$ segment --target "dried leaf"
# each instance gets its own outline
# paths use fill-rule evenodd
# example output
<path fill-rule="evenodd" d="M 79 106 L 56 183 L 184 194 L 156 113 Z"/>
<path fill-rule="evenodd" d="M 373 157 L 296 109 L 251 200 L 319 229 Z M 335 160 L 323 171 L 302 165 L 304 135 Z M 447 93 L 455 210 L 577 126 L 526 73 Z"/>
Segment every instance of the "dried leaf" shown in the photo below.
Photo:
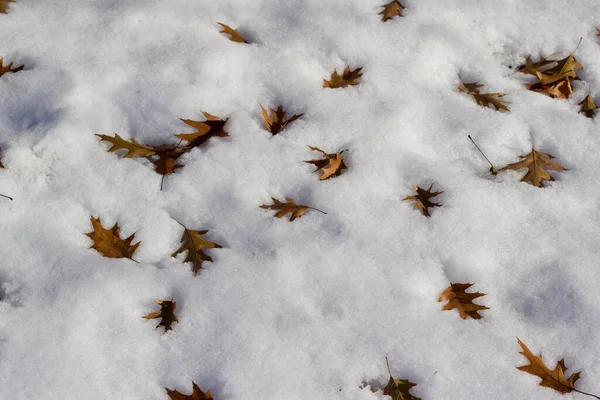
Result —
<path fill-rule="evenodd" d="M 205 261 L 213 262 L 212 258 L 204 253 L 203 249 L 214 248 L 222 248 L 222 246 L 212 242 L 208 241 L 201 237 L 209 231 L 207 230 L 198 231 L 187 229 L 184 225 L 184 231 L 180 240 L 181 245 L 179 249 L 172 254 L 172 257 L 176 257 L 180 253 L 187 251 L 187 254 L 184 262 L 192 262 L 192 270 L 195 277 L 202 268 L 202 263 Z"/>
<path fill-rule="evenodd" d="M 177 164 L 177 160 L 180 156 L 184 154 L 184 150 L 180 147 L 167 145 L 163 145 L 155 148 L 155 155 L 151 158 L 155 158 L 152 161 L 155 166 L 155 171 L 162 175 L 168 175 L 173 173 L 177 169 L 184 166 L 180 164 Z"/>
<path fill-rule="evenodd" d="M 350 67 L 346 67 L 342 75 L 340 76 L 335 68 L 329 81 L 324 79 L 323 88 L 343 88 L 352 85 L 357 85 L 360 83 L 355 80 L 359 78 L 364 74 L 361 73 L 362 67 L 357 68 L 351 72 L 349 68 Z"/>
<path fill-rule="evenodd" d="M 260 208 L 273 210 L 277 211 L 274 217 L 281 218 L 290 213 L 290 221 L 294 221 L 296 218 L 300 218 L 309 208 L 320 212 L 326 215 L 326 213 L 322 211 L 309 206 L 296 204 L 294 200 L 288 197 L 287 196 L 285 202 L 282 202 L 272 197 L 273 205 L 260 205 Z"/>
<path fill-rule="evenodd" d="M 541 356 L 536 356 L 528 349 L 526 345 L 517 338 L 519 344 L 523 351 L 519 353 L 526 357 L 530 364 L 517 367 L 520 370 L 536 376 L 542 379 L 539 385 L 553 389 L 561 393 L 569 393 L 575 389 L 575 383 L 580 377 L 580 372 L 572 374 L 569 378 L 565 378 L 564 374 L 567 369 L 563 358 L 558 362 L 554 370 L 550 370 L 544 363 Z"/>
<path fill-rule="evenodd" d="M 192 381 L 193 385 L 193 393 L 190 395 L 185 395 L 181 393 L 176 390 L 172 390 L 165 388 L 171 400 L 214 400 L 210 392 L 211 391 L 203 392 L 194 381 Z"/>
<path fill-rule="evenodd" d="M 584 114 L 589 118 L 594 118 L 594 109 L 598 108 L 590 94 L 589 92 L 585 99 L 582 100 L 578 105 L 582 106 L 581 107 L 579 112 Z"/>
<path fill-rule="evenodd" d="M 120 238 L 120 229 L 117 223 L 109 230 L 104 229 L 99 218 L 90 217 L 93 229 L 93 231 L 85 234 L 93 240 L 94 244 L 90 247 L 96 250 L 104 256 L 110 258 L 127 258 L 131 259 L 137 248 L 141 242 L 138 242 L 132 245 L 131 242 L 134 240 L 135 232 L 124 240 Z"/>
<path fill-rule="evenodd" d="M 506 102 L 500 99 L 505 94 L 495 93 L 480 93 L 479 88 L 483 86 L 475 82 L 471 83 L 466 83 L 460 82 L 459 87 L 459 91 L 472 95 L 475 99 L 477 104 L 485 107 L 494 108 L 498 110 L 510 111 L 506 105 Z"/>
<path fill-rule="evenodd" d="M 0 0 L 0 13 L 8 14 L 7 13 L 9 3 L 11 3 L 15 1 L 13 0 Z M 0 68 L 1 66 L 1 61 L 0 63 Z M 1 72 L 0 74 L 1 76 Z"/>
<path fill-rule="evenodd" d="M 151 146 L 142 145 L 134 139 L 128 141 L 124 139 L 115 133 L 114 137 L 102 134 L 96 134 L 96 136 L 100 137 L 102 141 L 106 141 L 112 144 L 108 151 L 109 152 L 113 152 L 119 150 L 125 150 L 127 151 L 123 157 L 126 158 L 133 158 L 138 156 L 145 157 L 149 157 L 156 154 L 156 149 Z"/>
<path fill-rule="evenodd" d="M 230 40 L 234 42 L 243 43 L 248 43 L 237 30 L 233 29 L 229 26 L 225 24 L 219 22 L 218 24 L 224 29 L 218 33 L 221 33 L 230 36 Z"/>
<path fill-rule="evenodd" d="M 539 61 L 534 62 L 529 55 L 526 60 L 524 65 L 517 67 L 517 71 L 523 73 L 532 75 L 536 75 L 537 70 L 557 61 L 553 60 L 549 60 L 541 57 Z"/>
<path fill-rule="evenodd" d="M 571 95 L 572 91 L 572 86 L 569 78 L 565 78 L 548 84 L 543 84 L 541 81 L 536 83 L 530 84 L 525 84 L 529 89 L 533 91 L 545 94 L 553 98 L 567 99 Z M 537 74 L 542 77 L 545 81 L 552 81 L 552 77 L 545 77 L 542 73 L 538 71 Z"/>
<path fill-rule="evenodd" d="M 436 207 L 440 207 L 442 204 L 435 203 L 430 201 L 430 199 L 444 192 L 431 192 L 433 184 L 433 182 L 427 190 L 423 189 L 416 185 L 412 185 L 417 194 L 412 196 L 405 197 L 402 201 L 407 200 L 415 200 L 414 207 L 416 208 L 420 208 L 422 212 L 426 217 L 430 217 L 429 208 Z"/>
<path fill-rule="evenodd" d="M 402 12 L 405 7 L 397 0 L 394 0 L 387 4 L 383 5 L 383 10 L 377 15 L 382 15 L 382 21 L 385 22 L 389 20 L 394 18 L 395 16 L 402 17 Z"/>
<path fill-rule="evenodd" d="M 180 120 L 198 131 L 191 133 L 181 133 L 175 136 L 189 142 L 189 144 L 182 147 L 189 149 L 200 146 L 213 137 L 226 137 L 230 135 L 224 129 L 225 124 L 228 122 L 228 118 L 224 120 L 220 118 L 203 111 L 201 111 L 206 120 L 202 122 L 188 119 L 182 119 Z"/>
<path fill-rule="evenodd" d="M 155 302 L 162 307 L 161 309 L 143 316 L 143 318 L 148 319 L 154 319 L 161 318 L 161 322 L 155 327 L 163 326 L 165 328 L 165 332 L 172 329 L 171 326 L 173 322 L 179 322 L 177 317 L 174 313 L 176 306 L 176 302 L 172 300 L 156 300 Z"/>
<path fill-rule="evenodd" d="M 286 120 L 286 112 L 281 105 L 276 109 L 270 109 L 271 117 L 265 108 L 260 105 L 262 111 L 262 115 L 265 122 L 266 127 L 268 131 L 275 135 L 287 127 L 288 124 L 294 121 L 303 116 L 303 114 L 297 114 Z"/>
<path fill-rule="evenodd" d="M 527 156 L 520 156 L 521 160 L 517 162 L 508 165 L 500 169 L 500 171 L 507 170 L 515 170 L 515 171 L 526 168 L 528 169 L 527 173 L 521 178 L 521 181 L 529 183 L 537 187 L 544 187 L 544 181 L 552 181 L 555 179 L 544 169 L 548 168 L 561 171 L 568 170 L 557 163 L 549 160 L 554 158 L 552 155 L 536 151 L 532 146 L 532 150 Z"/>
<path fill-rule="evenodd" d="M 477 312 L 483 310 L 490 308 L 484 306 L 472 303 L 473 300 L 486 294 L 477 292 L 475 293 L 466 293 L 466 290 L 473 285 L 472 283 L 462 284 L 456 283 L 451 285 L 442 292 L 438 299 L 438 302 L 445 301 L 449 301 L 443 308 L 443 310 L 451 310 L 455 308 L 458 309 L 461 318 L 464 319 L 470 317 L 474 319 L 479 319 L 483 317 Z"/>
<path fill-rule="evenodd" d="M 344 162 L 342 154 L 345 150 L 335 153 L 329 154 L 320 149 L 316 147 L 308 146 L 311 150 L 321 152 L 324 158 L 319 160 L 309 160 L 304 162 L 315 165 L 316 169 L 314 172 L 320 171 L 323 174 L 320 176 L 320 180 L 325 180 L 330 178 L 334 176 L 339 176 L 347 167 Z"/>
<path fill-rule="evenodd" d="M 387 385 L 383 390 L 383 394 L 389 396 L 394 400 L 421 400 L 421 398 L 415 397 L 410 393 L 410 389 L 417 385 L 407 380 L 399 379 L 393 377 L 390 370 L 388 358 L 386 356 L 386 361 L 390 378 Z M 372 391 L 376 392 L 379 390 L 374 390 Z"/>
<path fill-rule="evenodd" d="M 0 58 L 0 76 L 4 75 L 6 73 L 15 73 L 20 71 L 24 69 L 24 65 L 14 68 L 12 68 L 13 62 L 11 62 L 5 66 L 3 66 L 3 58 Z M 2 5 L 0 2 L 0 13 L 2 10 Z"/>

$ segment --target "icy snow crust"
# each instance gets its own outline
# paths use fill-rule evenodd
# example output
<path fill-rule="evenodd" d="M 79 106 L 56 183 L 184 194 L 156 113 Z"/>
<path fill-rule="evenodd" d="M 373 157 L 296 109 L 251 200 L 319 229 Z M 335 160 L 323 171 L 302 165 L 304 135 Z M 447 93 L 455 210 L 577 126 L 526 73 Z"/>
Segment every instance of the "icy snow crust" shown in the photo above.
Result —
<path fill-rule="evenodd" d="M 0 128 L 5 170 L 0 170 L 0 191 L 15 198 L 0 203 L 0 282 L 0 397 L 4 399 L 167 399 L 163 386 L 191 394 L 192 379 L 218 399 L 378 399 L 363 382 L 386 384 L 385 356 L 389 356 L 394 376 L 418 383 L 411 393 L 424 399 L 579 399 L 537 386 L 538 379 L 514 368 L 526 363 L 515 340 L 517 336 L 552 366 L 563 356 L 570 372 L 583 371 L 578 388 L 598 394 L 600 325 L 599 292 L 600 176 L 598 122 L 577 114 L 577 104 L 590 90 L 597 102 L 600 91 L 600 47 L 595 36 L 600 4 L 594 0 L 568 4 L 559 0 L 404 0 L 405 17 L 381 23 L 379 1 L 349 0 L 260 1 L 226 0 L 67 1 L 39 2 L 22 0 L 10 5 L 9 15 L 0 15 L 0 55 L 27 70 L 0 78 Z M 119 159 L 94 133 L 119 134 L 151 145 L 174 140 L 173 134 L 190 131 L 178 118 L 202 119 L 199 109 L 229 119 L 227 139 L 216 138 L 182 158 L 186 166 L 165 179 L 164 192 L 159 192 L 160 178 L 142 159 Z M 526 55 L 568 55 L 583 36 L 576 56 L 585 68 L 569 102 L 525 90 L 526 77 L 513 71 Z M 551 154 L 570 171 L 551 173 L 557 179 L 542 190 L 521 182 L 519 172 L 486 173 L 489 167 L 466 138 L 470 133 L 499 167 L 536 148 Z M 89 247 L 90 216 L 100 217 L 107 228 L 118 222 L 124 238 L 134 232 L 142 243 L 132 260 L 105 258 Z M 180 222 L 192 229 L 210 229 L 207 238 L 225 247 L 207 251 L 215 260 L 194 279 L 189 265 L 169 256 L 179 247 Z M 435 300 L 450 282 L 474 282 L 472 289 L 489 294 L 477 301 L 489 307 L 482 320 L 462 320 Z M 321 182 L 304 161 L 313 157 L 307 144 L 332 152 L 344 149 L 349 169 L 339 177 Z M 480 81 L 488 91 L 507 93 L 511 114 L 478 107 L 472 98 L 456 91 L 459 75 L 467 81 Z M 293 224 L 257 207 L 272 197 L 289 197 L 329 213 L 308 212 Z M 275 108 L 278 104 L 304 116 L 277 137 L 265 131 L 258 103 Z M 441 204 L 428 219 L 401 198 L 412 193 L 411 183 L 427 186 L 434 181 Z M 180 322 L 167 334 L 142 316 L 157 309 L 154 299 L 175 298 Z M 322 80 L 347 66 L 364 68 L 361 85 L 344 89 L 322 89 Z M 235 44 L 219 33 L 218 21 L 239 29 L 253 44 Z"/>

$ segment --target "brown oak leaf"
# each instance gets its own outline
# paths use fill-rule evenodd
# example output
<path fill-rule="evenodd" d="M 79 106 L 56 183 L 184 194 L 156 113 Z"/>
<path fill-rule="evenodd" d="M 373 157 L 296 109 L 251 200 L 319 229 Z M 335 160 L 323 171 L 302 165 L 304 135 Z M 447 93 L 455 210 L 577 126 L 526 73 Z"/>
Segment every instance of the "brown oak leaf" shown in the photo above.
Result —
<path fill-rule="evenodd" d="M 212 258 L 204 253 L 203 249 L 214 248 L 222 248 L 222 246 L 212 242 L 208 241 L 200 236 L 208 233 L 208 230 L 197 231 L 188 229 L 184 226 L 184 231 L 180 240 L 181 245 L 179 249 L 172 254 L 172 257 L 176 257 L 180 253 L 187 251 L 187 254 L 184 262 L 192 262 L 192 270 L 195 277 L 202 268 L 203 261 L 213 262 Z"/>
<path fill-rule="evenodd" d="M 545 169 L 549 168 L 560 171 L 568 170 L 555 162 L 551 161 L 554 157 L 550 154 L 539 152 L 532 147 L 532 151 L 528 154 L 524 156 L 520 156 L 521 160 L 517 162 L 507 165 L 499 170 L 518 170 L 526 168 L 528 169 L 527 173 L 521 178 L 521 182 L 526 182 L 537 187 L 544 187 L 544 181 L 553 181 L 554 179 Z"/>
<path fill-rule="evenodd" d="M 571 95 L 573 91 L 571 82 L 571 78 L 565 78 L 558 74 L 547 75 L 537 70 L 536 75 L 538 78 L 538 82 L 524 84 L 530 90 L 550 96 L 552 98 L 566 99 Z"/>
<path fill-rule="evenodd" d="M 466 290 L 474 284 L 468 283 L 466 284 L 454 283 L 444 290 L 438 298 L 438 302 L 445 301 L 449 301 L 443 308 L 443 310 L 451 310 L 455 308 L 458 309 L 461 318 L 465 320 L 468 316 L 474 319 L 479 319 L 483 317 L 478 312 L 489 308 L 481 305 L 475 304 L 472 301 L 477 298 L 487 294 L 477 292 L 473 293 L 466 293 Z"/>
<path fill-rule="evenodd" d="M 504 94 L 498 93 L 480 93 L 479 88 L 483 86 L 475 82 L 471 83 L 466 83 L 460 82 L 459 87 L 459 91 L 465 93 L 472 95 L 475 99 L 477 104 L 485 107 L 494 108 L 498 110 L 510 111 L 508 107 L 506 106 L 506 102 L 500 99 L 504 96 Z"/>
<path fill-rule="evenodd" d="M 325 212 L 309 206 L 296 204 L 294 200 L 286 196 L 285 202 L 282 202 L 272 197 L 273 205 L 266 205 L 264 204 L 259 206 L 260 208 L 273 210 L 277 211 L 274 217 L 281 218 L 290 213 L 290 221 L 294 221 L 296 218 L 300 218 L 308 209 L 312 209 L 320 212 L 326 214 Z"/>
<path fill-rule="evenodd" d="M 203 392 L 196 383 L 192 380 L 193 386 L 193 391 L 191 395 L 185 395 L 177 391 L 178 390 L 173 390 L 166 388 L 165 389 L 171 400 L 214 400 L 211 394 L 210 390 Z"/>
<path fill-rule="evenodd" d="M 146 319 L 154 319 L 161 318 L 161 322 L 155 327 L 157 328 L 161 326 L 165 327 L 165 332 L 172 329 L 171 325 L 175 322 L 179 322 L 177 317 L 174 312 L 177 303 L 173 300 L 156 300 L 155 303 L 160 305 L 161 309 L 157 311 L 148 314 L 142 317 Z"/>
<path fill-rule="evenodd" d="M 219 32 L 225 35 L 230 35 L 229 39 L 234 42 L 243 43 L 248 43 L 238 31 L 225 24 L 218 22 L 218 23 L 223 29 L 223 30 Z"/>
<path fill-rule="evenodd" d="M 288 124 L 294 121 L 303 116 L 303 114 L 298 114 L 294 115 L 288 119 L 286 119 L 286 112 L 281 105 L 276 109 L 270 109 L 271 117 L 267 110 L 261 105 L 262 114 L 267 130 L 273 134 L 274 136 L 286 128 Z"/>
<path fill-rule="evenodd" d="M 517 338 L 519 344 L 523 351 L 519 353 L 526 357 L 530 364 L 517 367 L 520 370 L 536 376 L 542 379 L 539 385 L 553 389 L 561 393 L 569 393 L 572 391 L 580 392 L 575 387 L 575 383 L 580 377 L 580 372 L 572 374 L 569 378 L 565 378 L 565 372 L 567 368 L 562 358 L 558 363 L 553 371 L 545 365 L 542 359 L 542 356 L 536 356 L 530 351 L 526 345 Z M 591 395 L 593 397 L 599 397 Z"/>
<path fill-rule="evenodd" d="M 13 62 L 11 62 L 5 66 L 3 66 L 3 58 L 0 58 L 0 76 L 4 75 L 6 73 L 15 73 L 20 71 L 24 69 L 24 65 L 20 65 L 19 67 L 13 68 L 12 69 Z M 1 10 L 1 2 L 0 4 L 0 12 Z"/>
<path fill-rule="evenodd" d="M 328 179 L 334 176 L 339 176 L 347 167 L 344 162 L 342 154 L 345 150 L 340 151 L 335 153 L 329 154 L 318 148 L 312 146 L 308 146 L 311 150 L 316 151 L 322 153 L 324 158 L 319 160 L 309 160 L 304 163 L 309 163 L 315 165 L 316 169 L 314 172 L 320 171 L 322 174 L 319 179 L 324 180 Z"/>
<path fill-rule="evenodd" d="M 157 153 L 155 147 L 140 144 L 136 139 L 131 139 L 131 141 L 127 141 L 117 134 L 113 137 L 102 134 L 95 134 L 102 139 L 99 141 L 107 141 L 113 145 L 106 151 L 110 152 L 114 152 L 118 150 L 127 150 L 123 158 L 132 158 L 140 156 L 143 157 L 149 157 Z"/>
<path fill-rule="evenodd" d="M 117 222 L 110 230 L 104 229 L 99 218 L 90 217 L 93 229 L 90 233 L 85 234 L 92 239 L 94 243 L 90 248 L 92 248 L 96 250 L 104 256 L 108 258 L 128 258 L 133 260 L 132 257 L 141 242 L 138 242 L 132 245 L 135 233 L 132 234 L 124 240 L 120 238 L 120 229 Z"/>
<path fill-rule="evenodd" d="M 402 17 L 402 12 L 405 7 L 397 0 L 395 0 L 382 6 L 383 10 L 377 15 L 382 15 L 382 21 L 385 22 L 389 20 L 394 18 L 395 16 Z"/>
<path fill-rule="evenodd" d="M 429 208 L 436 207 L 441 207 L 441 204 L 430 201 L 430 199 L 443 193 L 444 192 L 431 192 L 433 182 L 428 189 L 423 189 L 416 185 L 413 185 L 414 190 L 416 191 L 416 195 L 408 196 L 401 200 L 403 201 L 408 200 L 414 200 L 414 207 L 419 208 L 426 217 L 430 217 Z"/>
<path fill-rule="evenodd" d="M 225 124 L 228 122 L 228 118 L 224 120 L 220 118 L 203 111 L 201 112 L 207 120 L 201 122 L 188 119 L 181 119 L 181 121 L 195 129 L 196 129 L 196 132 L 190 133 L 182 133 L 175 135 L 179 138 L 189 142 L 189 144 L 183 147 L 187 149 L 197 147 L 203 144 L 213 137 L 227 137 L 230 135 L 224 129 Z"/>
<path fill-rule="evenodd" d="M 11 3 L 15 1 L 13 0 L 0 0 L 0 13 L 8 14 L 7 13 L 9 3 Z M 0 65 L 1 67 L 1 63 L 0 61 Z"/>
<path fill-rule="evenodd" d="M 579 111 L 580 113 L 584 113 L 586 117 L 590 118 L 594 118 L 594 109 L 598 108 L 590 94 L 589 92 L 588 95 L 577 105 L 581 106 Z"/>
<path fill-rule="evenodd" d="M 351 72 L 349 67 L 346 67 L 342 75 L 340 76 L 335 68 L 329 81 L 324 79 L 323 88 L 343 88 L 352 85 L 358 85 L 360 82 L 355 81 L 363 75 L 361 72 L 362 67 L 357 68 Z"/>
<path fill-rule="evenodd" d="M 408 380 L 394 378 L 391 372 L 388 359 L 386 356 L 386 360 L 388 371 L 390 378 L 387 385 L 383 389 L 383 395 L 390 396 L 392 400 L 421 400 L 421 398 L 415 396 L 410 393 L 410 389 L 416 386 L 416 384 L 411 382 Z M 374 390 L 372 391 L 376 392 L 379 390 Z"/>

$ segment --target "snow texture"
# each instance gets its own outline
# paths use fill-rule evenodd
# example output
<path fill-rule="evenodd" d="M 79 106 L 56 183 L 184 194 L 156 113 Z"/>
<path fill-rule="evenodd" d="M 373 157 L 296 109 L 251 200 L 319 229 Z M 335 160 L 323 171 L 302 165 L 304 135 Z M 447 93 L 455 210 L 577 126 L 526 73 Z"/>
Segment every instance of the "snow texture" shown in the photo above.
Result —
<path fill-rule="evenodd" d="M 589 91 L 598 103 L 600 92 L 600 48 L 594 27 L 600 24 L 600 3 L 594 0 L 566 3 L 561 0 L 403 0 L 406 16 L 383 23 L 377 14 L 383 3 L 375 0 L 103 0 L 15 1 L 0 18 L 0 56 L 27 69 L 0 77 L 0 145 L 3 150 L 0 190 L 15 200 L 0 199 L 0 399 L 167 399 L 164 387 L 191 394 L 191 380 L 218 399 L 383 399 L 369 388 L 387 383 L 386 354 L 395 376 L 417 383 L 411 393 L 424 399 L 583 399 L 578 393 L 563 395 L 537 385 L 538 379 L 514 368 L 525 363 L 516 336 L 551 365 L 563 357 L 571 372 L 582 371 L 578 389 L 599 393 L 600 308 L 599 303 L 600 174 L 598 121 L 579 115 L 577 104 Z M 143 160 L 118 158 L 94 133 L 115 134 L 150 144 L 176 141 L 173 134 L 191 131 L 178 118 L 201 119 L 200 109 L 228 120 L 229 139 L 216 138 L 181 158 L 186 166 L 165 179 L 164 192 L 159 190 L 161 177 Z M 528 54 L 568 56 L 582 37 L 576 56 L 584 67 L 568 102 L 526 90 L 527 76 L 514 72 Z M 466 138 L 470 134 L 498 167 L 514 161 L 536 147 L 570 170 L 550 173 L 557 179 L 541 189 L 518 181 L 523 173 L 512 171 L 490 176 L 486 162 Z M 142 243 L 132 260 L 105 258 L 89 247 L 90 216 L 100 217 L 107 228 L 118 222 L 124 238 L 134 232 Z M 473 290 L 489 294 L 477 301 L 489 307 L 481 320 L 464 320 L 435 301 L 450 282 L 474 282 Z M 172 259 L 182 232 L 181 223 L 192 229 L 210 229 L 205 237 L 224 247 L 207 251 L 214 259 L 196 278 L 182 256 Z M 344 149 L 348 171 L 323 183 L 305 161 L 314 157 L 307 144 L 332 152 Z M 479 107 L 470 96 L 457 92 L 459 78 L 484 84 L 487 91 L 506 93 L 511 113 Z M 293 224 L 259 208 L 271 199 L 288 197 L 326 211 L 327 215 L 310 210 Z M 427 186 L 434 182 L 442 204 L 428 219 L 401 198 L 412 194 L 412 184 Z M 278 136 L 266 132 L 258 104 L 305 114 Z M 179 322 L 166 334 L 142 316 L 157 309 L 154 299 L 176 299 Z M 364 67 L 360 85 L 343 89 L 323 89 L 322 80 L 347 67 Z M 233 43 L 219 33 L 218 21 L 238 29 L 252 44 Z"/>

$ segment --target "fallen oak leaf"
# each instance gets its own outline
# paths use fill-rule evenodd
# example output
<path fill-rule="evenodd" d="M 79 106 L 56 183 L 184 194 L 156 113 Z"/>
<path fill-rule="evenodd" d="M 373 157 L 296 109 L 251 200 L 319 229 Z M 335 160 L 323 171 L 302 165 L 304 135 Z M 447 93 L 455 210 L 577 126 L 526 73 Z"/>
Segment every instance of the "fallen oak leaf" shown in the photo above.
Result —
<path fill-rule="evenodd" d="M 473 96 L 477 104 L 485 107 L 494 108 L 498 110 L 510 111 L 508 107 L 506 106 L 506 102 L 500 99 L 505 94 L 497 93 L 480 93 L 479 88 L 483 86 L 476 82 L 468 83 L 463 83 L 462 80 L 459 84 L 459 91 Z"/>
<path fill-rule="evenodd" d="M 548 95 L 552 98 L 567 99 L 571 95 L 573 91 L 571 83 L 569 78 L 565 78 L 548 84 L 544 84 L 541 82 L 531 83 L 524 85 L 529 88 L 529 90 Z M 537 75 L 543 75 L 538 70 Z"/>
<path fill-rule="evenodd" d="M 392 400 L 421 400 L 421 398 L 414 396 L 410 393 L 410 389 L 416 386 L 416 384 L 411 382 L 408 380 L 394 378 L 391 372 L 388 359 L 386 356 L 386 360 L 388 371 L 390 378 L 387 385 L 383 390 L 383 394 L 392 398 Z M 374 390 L 375 393 L 379 390 Z"/>
<path fill-rule="evenodd" d="M 315 208 L 309 206 L 296 204 L 294 200 L 286 196 L 285 202 L 281 202 L 275 198 L 271 197 L 273 204 L 271 205 L 266 205 L 264 204 L 259 206 L 260 208 L 273 210 L 277 211 L 274 217 L 281 218 L 290 213 L 290 221 L 294 221 L 296 218 L 300 218 L 308 209 L 312 209 L 320 212 L 324 214 L 328 214 L 327 213 Z"/>
<path fill-rule="evenodd" d="M 183 252 L 188 251 L 184 262 L 192 262 L 192 270 L 195 277 L 202 268 L 203 261 L 213 262 L 212 258 L 204 253 L 203 249 L 212 248 L 222 248 L 222 246 L 212 242 L 208 241 L 200 236 L 208 233 L 208 230 L 203 230 L 199 231 L 191 230 L 182 225 L 184 229 L 184 231 L 180 240 L 181 247 L 170 256 L 174 257 Z"/>
<path fill-rule="evenodd" d="M 100 137 L 101 141 L 107 141 L 113 145 L 106 151 L 110 152 L 114 152 L 118 150 L 127 150 L 123 158 L 132 158 L 140 156 L 143 157 L 149 157 L 157 153 L 155 147 L 140 144 L 136 139 L 131 139 L 131 142 L 124 139 L 119 135 L 115 133 L 114 137 L 102 134 L 96 134 L 96 136 Z"/>
<path fill-rule="evenodd" d="M 267 111 L 263 106 L 259 104 L 262 111 L 262 115 L 266 126 L 268 131 L 272 133 L 272 135 L 276 135 L 287 127 L 287 125 L 294 121 L 303 116 L 303 114 L 297 114 L 286 120 L 286 112 L 281 105 L 276 109 L 270 109 L 271 117 Z"/>
<path fill-rule="evenodd" d="M 231 36 L 229 38 L 229 39 L 234 42 L 243 43 L 248 43 L 238 31 L 225 24 L 218 22 L 218 24 L 224 29 L 218 33 Z"/>
<path fill-rule="evenodd" d="M 383 10 L 377 15 L 382 15 L 382 21 L 385 22 L 397 16 L 399 17 L 403 17 L 402 12 L 405 7 L 397 0 L 395 0 L 382 6 Z"/>
<path fill-rule="evenodd" d="M 438 302 L 445 301 L 449 302 L 441 309 L 446 310 L 458 309 L 461 318 L 465 320 L 468 316 L 474 319 L 479 319 L 483 317 L 478 312 L 489 308 L 485 306 L 474 304 L 472 301 L 477 298 L 487 294 L 478 292 L 472 293 L 466 293 L 466 290 L 474 284 L 470 283 L 462 284 L 458 283 L 452 284 L 441 293 L 438 299 Z"/>
<path fill-rule="evenodd" d="M 441 204 L 430 201 L 430 199 L 444 192 L 431 192 L 432 187 L 434 183 L 432 183 L 428 189 L 423 189 L 416 185 L 412 185 L 417 194 L 411 196 L 407 196 L 401 201 L 410 200 L 414 200 L 414 208 L 420 208 L 424 216 L 430 217 L 429 208 L 436 207 L 441 207 Z"/>
<path fill-rule="evenodd" d="M 517 71 L 523 73 L 532 75 L 536 75 L 537 70 L 546 66 L 552 63 L 556 62 L 556 60 L 549 60 L 543 57 L 540 57 L 540 60 L 534 62 L 531 58 L 531 56 L 527 56 L 524 64 L 518 67 L 517 66 Z"/>
<path fill-rule="evenodd" d="M 363 75 L 361 72 L 362 67 L 357 68 L 351 72 L 349 67 L 346 67 L 342 75 L 340 76 L 335 68 L 329 81 L 324 79 L 323 88 L 342 88 L 353 85 L 358 85 L 360 82 L 355 81 Z"/>
<path fill-rule="evenodd" d="M 530 153 L 524 156 L 520 156 L 521 160 L 517 162 L 507 165 L 499 170 L 501 171 L 506 170 L 515 170 L 515 171 L 526 168 L 528 169 L 527 173 L 522 177 L 520 181 L 528 183 L 537 187 L 544 187 L 544 181 L 552 181 L 555 179 L 544 169 L 548 168 L 560 171 L 564 171 L 568 170 L 557 163 L 549 160 L 555 158 L 551 155 L 546 153 L 536 151 L 533 147 Z"/>
<path fill-rule="evenodd" d="M 132 245 L 135 233 L 132 234 L 124 240 L 120 238 L 120 229 L 117 223 L 109 230 L 103 228 L 102 224 L 99 218 L 89 217 L 94 231 L 85 234 L 95 243 L 89 248 L 93 248 L 107 258 L 128 258 L 136 262 L 138 261 L 131 258 L 142 241 L 138 242 Z"/>
<path fill-rule="evenodd" d="M 171 325 L 175 322 L 179 322 L 177 317 L 174 313 L 176 306 L 176 302 L 172 300 L 156 300 L 155 303 L 161 306 L 161 310 L 149 313 L 141 318 L 148 319 L 154 319 L 161 318 L 161 322 L 155 327 L 163 326 L 165 328 L 165 332 L 172 329 Z"/>
<path fill-rule="evenodd" d="M 0 76 L 4 75 L 6 73 L 15 73 L 20 71 L 24 69 L 24 65 L 20 65 L 19 67 L 13 68 L 12 69 L 13 62 L 11 62 L 5 66 L 3 66 L 3 58 L 0 58 Z M 0 4 L 0 12 L 1 10 L 1 2 Z"/>
<path fill-rule="evenodd" d="M 15 1 L 13 0 L 0 0 L 0 13 L 8 14 L 7 13 L 8 7 L 8 3 L 11 3 Z M 0 61 L 0 65 L 1 67 L 1 63 Z"/>
<path fill-rule="evenodd" d="M 343 170 L 348 169 L 343 160 L 342 153 L 347 150 L 343 150 L 335 153 L 329 154 L 318 148 L 311 146 L 307 146 L 313 151 L 317 151 L 322 153 L 324 158 L 319 160 L 312 160 L 304 161 L 305 163 L 309 163 L 315 165 L 316 169 L 314 172 L 320 171 L 322 174 L 319 179 L 324 180 L 328 179 L 334 176 L 339 176 Z"/>
<path fill-rule="evenodd" d="M 191 143 L 183 147 L 186 149 L 197 147 L 203 144 L 213 137 L 227 137 L 230 135 L 224 129 L 225 124 L 228 122 L 229 118 L 224 120 L 220 118 L 203 111 L 201 112 L 207 120 L 201 122 L 188 119 L 181 119 L 181 121 L 195 129 L 196 129 L 196 132 L 190 133 L 182 133 L 175 135 L 179 138 Z"/>
<path fill-rule="evenodd" d="M 214 400 L 211 394 L 210 390 L 203 392 L 196 383 L 192 380 L 193 386 L 193 391 L 191 395 L 185 395 L 181 393 L 176 390 L 173 390 L 166 388 L 165 389 L 171 400 Z"/>
<path fill-rule="evenodd" d="M 589 92 L 588 95 L 577 105 L 581 106 L 579 113 L 584 113 L 586 117 L 590 118 L 594 118 L 594 109 L 598 108 L 590 94 Z"/>

